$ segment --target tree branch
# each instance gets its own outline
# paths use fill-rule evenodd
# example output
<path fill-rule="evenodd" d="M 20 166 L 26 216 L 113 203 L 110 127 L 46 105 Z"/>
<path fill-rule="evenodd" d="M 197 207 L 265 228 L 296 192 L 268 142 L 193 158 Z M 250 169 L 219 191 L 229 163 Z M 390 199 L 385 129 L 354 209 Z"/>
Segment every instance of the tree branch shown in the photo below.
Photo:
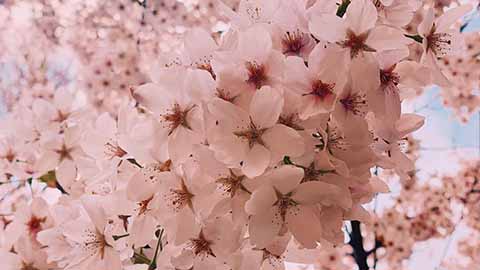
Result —
<path fill-rule="evenodd" d="M 365 249 L 363 245 L 363 237 L 361 233 L 360 221 L 350 221 L 352 230 L 351 233 L 351 237 L 349 243 L 353 250 L 353 256 L 357 265 L 359 269 L 360 270 L 369 270 L 369 267 L 367 263 L 367 259 L 369 255 L 367 251 Z"/>

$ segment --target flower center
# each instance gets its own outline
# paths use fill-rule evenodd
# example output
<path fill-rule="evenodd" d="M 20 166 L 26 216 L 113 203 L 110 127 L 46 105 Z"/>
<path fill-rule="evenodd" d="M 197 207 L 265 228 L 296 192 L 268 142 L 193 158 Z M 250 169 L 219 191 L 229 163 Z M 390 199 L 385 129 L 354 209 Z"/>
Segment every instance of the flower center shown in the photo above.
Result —
<path fill-rule="evenodd" d="M 24 262 L 22 262 L 22 268 L 21 266 L 20 270 L 40 270 L 32 265 L 34 264 L 32 263 L 30 263 L 28 264 Z"/>
<path fill-rule="evenodd" d="M 298 31 L 290 32 L 286 32 L 281 41 L 283 48 L 283 53 L 286 55 L 299 55 L 303 47 L 307 44 L 308 40 L 308 36 L 305 34 L 297 30 Z"/>
<path fill-rule="evenodd" d="M 399 83 L 400 78 L 398 74 L 394 72 L 393 71 L 394 65 L 393 67 L 385 70 L 380 70 L 380 77 L 381 85 L 385 87 L 385 86 L 392 85 L 397 86 Z"/>
<path fill-rule="evenodd" d="M 323 101 L 325 99 L 330 96 L 334 94 L 333 92 L 334 86 L 335 88 L 335 83 L 330 83 L 332 84 L 325 83 L 320 80 L 318 80 L 312 83 L 312 91 L 309 93 L 303 95 L 312 95 L 318 98 Z"/>
<path fill-rule="evenodd" d="M 346 149 L 347 144 L 345 140 L 344 136 L 342 136 L 338 130 L 338 128 L 329 126 L 327 131 L 328 135 L 328 139 L 327 146 L 330 151 L 333 149 L 344 150 Z"/>
<path fill-rule="evenodd" d="M 9 148 L 3 157 L 5 159 L 9 162 L 11 163 L 12 162 L 15 160 L 16 156 L 15 152 L 11 149 Z"/>
<path fill-rule="evenodd" d="M 164 162 L 159 162 L 159 163 L 154 165 L 153 169 L 156 171 L 163 172 L 170 171 L 171 169 L 172 161 L 169 159 Z"/>
<path fill-rule="evenodd" d="M 288 209 L 297 205 L 299 204 L 290 198 L 291 194 L 292 195 L 291 193 L 285 194 L 280 193 L 279 191 L 275 190 L 277 197 L 277 201 L 273 204 L 278 208 L 278 211 L 277 215 L 279 215 L 283 222 L 285 222 L 286 214 Z"/>
<path fill-rule="evenodd" d="M 256 89 L 260 89 L 263 86 L 267 84 L 268 80 L 265 67 L 262 65 L 255 62 L 246 62 L 246 66 L 248 74 L 248 78 L 247 82 L 254 85 Z"/>
<path fill-rule="evenodd" d="M 152 195 L 151 197 L 138 203 L 139 207 L 139 210 L 138 215 L 140 215 L 144 214 L 149 210 L 148 206 L 151 201 L 152 201 L 153 197 Z"/>
<path fill-rule="evenodd" d="M 226 177 L 217 179 L 216 183 L 220 185 L 224 192 L 230 195 L 231 199 L 232 198 L 236 195 L 237 191 L 241 189 L 246 190 L 244 186 L 243 187 L 242 182 L 245 177 L 244 175 L 235 175 L 233 171 L 230 168 L 230 175 Z"/>
<path fill-rule="evenodd" d="M 111 159 L 115 157 L 119 157 L 120 158 L 126 155 L 128 153 L 120 147 L 116 142 L 110 141 L 106 143 L 105 144 L 105 152 L 104 150 L 105 155 Z"/>
<path fill-rule="evenodd" d="M 313 161 L 308 167 L 304 167 L 304 176 L 301 182 L 301 183 L 313 181 L 319 181 L 318 177 L 324 175 L 328 173 L 334 172 L 335 171 L 331 171 L 321 170 L 315 169 L 315 165 Z"/>
<path fill-rule="evenodd" d="M 46 217 L 40 218 L 33 215 L 30 220 L 26 223 L 29 232 L 32 236 L 36 236 L 38 232 L 40 232 L 42 229 L 42 224 L 46 221 Z"/>
<path fill-rule="evenodd" d="M 60 149 L 56 149 L 55 151 L 59 156 L 60 161 L 62 161 L 66 159 L 70 160 L 74 160 L 73 159 L 71 155 L 72 148 L 69 148 L 64 144 L 63 143 Z"/>
<path fill-rule="evenodd" d="M 195 196 L 188 189 L 184 182 L 183 178 L 181 181 L 181 185 L 179 189 L 170 189 L 170 193 L 167 196 L 167 201 L 171 203 L 171 205 L 176 212 L 180 211 L 182 209 L 186 206 L 191 207 L 189 208 L 193 209 L 192 198 Z"/>
<path fill-rule="evenodd" d="M 426 38 L 427 45 L 426 48 L 427 53 L 429 50 L 433 52 L 436 56 L 440 57 L 445 56 L 449 52 L 451 51 L 452 35 L 448 33 L 435 33 L 436 28 L 434 24 L 430 33 Z"/>
<path fill-rule="evenodd" d="M 175 103 L 173 107 L 169 111 L 169 112 L 161 116 L 161 117 L 164 121 L 168 123 L 168 127 L 169 131 L 168 135 L 171 135 L 175 129 L 176 129 L 180 126 L 182 126 L 186 128 L 191 129 L 187 120 L 188 113 L 192 110 L 194 106 L 191 106 L 183 110 L 178 103 Z"/>
<path fill-rule="evenodd" d="M 216 78 L 216 74 L 215 74 L 211 65 L 209 61 L 207 62 L 197 63 L 196 66 L 199 69 L 204 70 L 210 73 L 213 79 L 215 80 Z"/>
<path fill-rule="evenodd" d="M 353 113 L 351 114 L 364 116 L 366 114 L 367 104 L 366 100 L 364 95 L 362 95 L 355 93 L 357 94 L 351 94 L 344 98 L 340 100 L 340 102 L 343 106 L 346 111 L 348 111 L 352 112 Z"/>
<path fill-rule="evenodd" d="M 102 260 L 103 260 L 105 253 L 105 248 L 110 245 L 106 242 L 104 235 L 92 230 L 88 229 L 86 229 L 84 233 L 86 234 L 86 240 L 83 244 L 84 249 L 97 252 L 99 253 Z"/>
<path fill-rule="evenodd" d="M 218 88 L 216 90 L 216 96 L 221 99 L 228 102 L 233 103 L 236 97 L 237 96 L 231 96 L 230 92 L 224 89 Z"/>
<path fill-rule="evenodd" d="M 359 35 L 356 35 L 352 30 L 348 29 L 347 31 L 347 35 L 346 40 L 342 41 L 337 44 L 341 46 L 341 47 L 350 49 L 350 55 L 352 59 L 358 56 L 360 52 L 364 51 L 371 52 L 375 52 L 376 50 L 370 47 L 365 43 L 367 38 L 368 38 L 369 32 L 366 32 Z"/>
<path fill-rule="evenodd" d="M 197 238 L 191 239 L 190 242 L 190 247 L 195 255 L 198 256 L 198 255 L 203 256 L 210 256 L 208 255 L 215 257 L 215 256 L 210 246 L 212 241 L 208 241 L 205 237 L 202 230 Z"/>
<path fill-rule="evenodd" d="M 68 119 L 68 117 L 71 115 L 67 112 L 65 112 L 65 113 L 60 110 L 57 110 L 57 116 L 51 121 L 61 123 Z"/>
<path fill-rule="evenodd" d="M 255 124 L 251 121 L 249 127 L 249 129 L 244 131 L 240 131 L 234 132 L 235 135 L 239 137 L 247 140 L 250 148 L 254 148 L 252 147 L 257 143 L 263 145 L 265 145 L 263 141 L 261 136 L 262 136 L 266 129 L 261 129 L 257 128 Z"/>

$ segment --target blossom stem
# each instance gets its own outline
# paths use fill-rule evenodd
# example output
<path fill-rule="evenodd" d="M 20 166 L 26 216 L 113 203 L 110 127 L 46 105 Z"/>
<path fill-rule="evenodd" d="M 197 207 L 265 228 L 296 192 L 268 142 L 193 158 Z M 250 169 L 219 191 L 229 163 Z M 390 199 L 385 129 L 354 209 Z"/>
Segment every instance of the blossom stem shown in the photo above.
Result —
<path fill-rule="evenodd" d="M 165 229 L 161 229 L 159 233 L 157 245 L 155 251 L 154 256 L 148 268 L 148 270 L 153 270 L 157 268 L 157 258 L 158 252 L 163 250 L 162 239 L 163 234 L 164 230 Z"/>
<path fill-rule="evenodd" d="M 132 164 L 133 164 L 140 168 L 143 168 L 136 160 L 132 158 L 127 158 L 129 159 L 125 159 Z"/>
<path fill-rule="evenodd" d="M 149 259 L 143 255 L 135 252 L 133 255 L 134 259 L 135 259 L 135 263 L 146 264 L 150 265 L 151 262 L 150 259 Z"/>
<path fill-rule="evenodd" d="M 423 37 L 421 37 L 421 36 L 417 34 L 418 35 L 413 35 L 405 34 L 404 36 L 408 38 L 412 39 L 417 42 L 419 43 L 423 43 Z"/>
<path fill-rule="evenodd" d="M 116 241 L 122 238 L 127 237 L 129 236 L 128 232 L 127 234 L 121 235 L 113 235 L 112 238 Z"/>

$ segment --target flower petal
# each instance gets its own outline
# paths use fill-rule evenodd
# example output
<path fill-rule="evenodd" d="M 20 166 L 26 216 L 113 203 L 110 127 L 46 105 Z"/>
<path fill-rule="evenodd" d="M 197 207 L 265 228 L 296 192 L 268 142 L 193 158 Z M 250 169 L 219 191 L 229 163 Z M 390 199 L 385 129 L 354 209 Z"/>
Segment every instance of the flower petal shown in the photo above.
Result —
<path fill-rule="evenodd" d="M 296 190 L 292 198 L 294 200 L 299 203 L 304 204 L 309 204 L 320 203 L 328 205 L 333 204 L 338 205 L 344 208 L 350 208 L 352 204 L 352 201 L 349 194 L 341 189 L 337 186 L 330 184 L 318 181 L 309 181 L 311 182 L 302 183 Z"/>
<path fill-rule="evenodd" d="M 249 214 L 255 215 L 260 214 L 265 212 L 273 206 L 277 199 L 275 192 L 272 186 L 268 184 L 265 184 L 260 187 L 254 191 L 250 198 L 245 205 L 245 211 Z"/>
<path fill-rule="evenodd" d="M 444 32 L 448 30 L 454 23 L 466 14 L 472 10 L 472 6 L 469 4 L 465 4 L 467 5 L 462 5 L 455 8 L 450 9 L 446 11 L 438 18 L 435 24 L 436 28 L 436 32 Z"/>
<path fill-rule="evenodd" d="M 305 144 L 302 137 L 293 129 L 282 124 L 276 124 L 262 135 L 262 139 L 265 143 L 267 147 L 271 150 L 273 155 L 278 154 L 282 159 L 285 155 L 293 157 L 297 157 L 301 155 L 305 152 Z"/>
<path fill-rule="evenodd" d="M 371 0 L 355 0 L 349 5 L 345 17 L 346 22 L 349 28 L 357 34 L 361 34 L 365 32 L 374 27 L 377 19 L 377 10 Z M 328 26 L 324 28 L 330 28 Z"/>
<path fill-rule="evenodd" d="M 271 157 L 271 153 L 266 147 L 262 145 L 257 143 L 253 147 L 247 154 L 245 160 L 243 160 L 242 171 L 247 177 L 252 178 L 260 175 L 265 172 L 270 163 Z"/>
<path fill-rule="evenodd" d="M 287 194 L 295 189 L 301 181 L 304 176 L 304 172 L 301 168 L 291 165 L 285 165 L 273 170 L 272 169 L 272 173 L 268 175 L 268 178 L 271 182 L 274 188 L 279 192 L 283 194 Z"/>
<path fill-rule="evenodd" d="M 430 8 L 426 13 L 421 23 L 418 25 L 417 30 L 420 35 L 424 37 L 430 34 L 431 30 L 433 26 L 434 20 L 434 12 L 432 8 Z"/>
<path fill-rule="evenodd" d="M 346 34 L 347 27 L 344 21 L 339 17 L 333 14 L 323 14 L 321 15 L 313 15 L 309 23 L 309 29 L 312 34 L 318 39 L 323 41 L 334 42 L 340 41 L 344 39 Z"/>
<path fill-rule="evenodd" d="M 416 114 L 408 113 L 404 113 L 406 114 L 402 114 L 400 119 L 395 123 L 395 127 L 399 133 L 399 137 L 401 138 L 417 130 L 424 125 L 425 119 L 425 117 Z"/>
<path fill-rule="evenodd" d="M 268 86 L 264 86 L 254 94 L 250 106 L 250 115 L 254 124 L 255 124 L 257 128 L 267 128 L 273 126 L 277 121 L 282 111 L 283 105 L 283 98 L 281 94 L 276 90 Z"/>
<path fill-rule="evenodd" d="M 310 207 L 300 205 L 298 206 L 289 208 L 286 214 L 286 225 L 297 241 L 305 248 L 312 249 L 317 246 L 317 241 L 321 238 L 322 228 L 318 218 L 316 214 L 312 211 Z"/>
<path fill-rule="evenodd" d="M 278 207 L 272 207 L 265 212 L 259 215 L 253 215 L 250 220 L 249 225 L 249 230 L 250 240 L 252 244 L 256 245 L 256 247 L 260 249 L 264 248 L 273 241 L 273 240 L 278 234 L 280 230 L 283 223 L 279 214 L 278 213 Z"/>

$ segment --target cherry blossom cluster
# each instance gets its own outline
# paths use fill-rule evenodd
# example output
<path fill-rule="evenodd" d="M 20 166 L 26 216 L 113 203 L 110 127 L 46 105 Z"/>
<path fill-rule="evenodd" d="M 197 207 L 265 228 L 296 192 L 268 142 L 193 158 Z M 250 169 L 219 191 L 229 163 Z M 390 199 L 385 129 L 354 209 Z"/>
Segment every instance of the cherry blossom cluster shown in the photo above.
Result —
<path fill-rule="evenodd" d="M 443 239 L 450 243 L 456 230 L 468 232 L 469 238 L 452 244 L 454 250 L 458 250 L 455 259 L 451 257 L 445 258 L 440 262 L 448 269 L 463 269 L 467 265 L 476 265 L 478 257 L 475 242 L 471 243 L 472 239 L 470 236 L 477 236 L 479 229 L 478 203 L 479 181 L 478 161 L 464 161 L 462 170 L 455 175 L 436 175 L 426 181 L 422 181 L 416 177 L 415 173 L 409 173 L 409 178 L 401 179 L 402 189 L 393 202 L 392 206 L 380 211 L 371 225 L 367 224 L 366 228 L 367 234 L 365 241 L 375 250 L 379 260 L 391 267 L 402 269 L 405 261 L 411 257 L 418 243 L 426 243 L 427 241 Z M 382 179 L 392 177 L 391 172 L 384 171 L 379 175 Z M 447 249 L 450 244 L 446 244 Z"/>
<path fill-rule="evenodd" d="M 0 257 L 8 269 L 99 269 L 125 270 L 150 269 L 283 269 L 286 262 L 314 264 L 320 269 L 346 269 L 353 262 L 342 257 L 350 248 L 332 249 L 345 243 L 344 221 L 360 221 L 377 227 L 376 240 L 386 247 L 387 257 L 398 263 L 410 254 L 413 242 L 445 235 L 452 231 L 449 203 L 438 190 L 428 187 L 418 188 L 420 208 L 387 211 L 385 220 L 377 221 L 364 207 L 376 194 L 390 191 L 385 182 L 371 172 L 373 168 L 389 169 L 408 182 L 415 166 L 404 146 L 410 133 L 422 128 L 424 117 L 401 111 L 401 104 L 406 92 L 418 91 L 432 84 L 443 86 L 450 82 L 441 69 L 438 58 L 456 52 L 462 37 L 455 23 L 472 9 L 469 5 L 455 7 L 436 17 L 434 8 L 424 9 L 417 1 L 312 1 L 259 1 L 245 0 L 238 3 L 195 4 L 188 6 L 206 14 L 212 4 L 230 24 L 218 37 L 201 28 L 188 29 L 180 46 L 167 55 L 159 54 L 157 39 L 133 24 L 110 24 L 133 16 L 138 9 L 141 23 L 154 20 L 150 27 L 162 29 L 163 10 L 146 2 L 108 1 L 100 9 L 84 10 L 90 2 L 78 3 L 76 10 L 91 24 L 64 25 L 62 20 L 41 24 L 80 31 L 57 30 L 45 36 L 48 42 L 67 42 L 80 58 L 81 76 L 73 84 L 49 85 L 48 79 L 25 84 L 0 121 L 0 172 L 4 197 L 0 197 Z M 406 27 L 419 9 L 425 14 L 413 34 Z M 411 46 L 418 43 L 422 50 L 420 60 L 411 58 Z M 177 1 L 159 2 L 166 9 L 178 10 Z M 69 7 L 64 2 L 53 3 L 52 9 Z M 83 33 L 88 37 L 81 42 L 75 42 Z M 143 56 L 136 52 L 140 48 L 146 48 Z M 144 47 L 137 44 L 150 39 Z M 48 59 L 46 51 L 39 59 Z"/>
<path fill-rule="evenodd" d="M 219 15 L 213 2 L 206 1 L 182 3 L 174 0 L 168 1 L 96 1 L 41 1 L 19 0 L 4 2 L 0 9 L 2 13 L 2 45 L 8 49 L 2 52 L 2 64 L 6 79 L 2 81 L 2 95 L 7 106 L 18 101 L 20 95 L 32 95 L 31 88 L 51 88 L 49 96 L 58 87 L 67 87 L 81 88 L 89 101 L 99 110 L 115 113 L 119 106 L 128 102 L 130 87 L 146 82 L 146 75 L 152 66 L 152 58 L 158 59 L 161 52 L 174 50 L 181 45 L 180 36 L 191 25 L 201 26 L 210 31 L 219 21 Z M 53 58 L 64 59 L 64 64 L 52 63 Z M 228 5 L 234 7 L 239 3 L 231 1 Z M 28 35 L 15 35 L 19 32 L 28 32 Z M 33 41 L 38 45 L 34 48 L 30 47 Z M 15 70 L 11 70 L 12 64 Z"/>
<path fill-rule="evenodd" d="M 479 76 L 478 71 L 479 45 L 480 37 L 477 31 L 469 32 L 465 31 L 471 22 L 475 20 L 474 15 L 470 15 L 471 18 L 457 22 L 457 26 L 460 27 L 461 33 L 455 33 L 463 36 L 458 46 L 441 48 L 440 54 L 436 54 L 438 58 L 443 55 L 442 60 L 437 62 L 443 77 L 448 78 L 443 83 L 437 81 L 438 86 L 440 86 L 440 96 L 442 97 L 444 106 L 452 109 L 458 119 L 465 122 L 468 121 L 469 117 L 478 110 L 480 99 L 478 91 L 478 80 Z M 459 1 L 438 1 L 422 1 L 422 8 L 419 8 L 408 25 L 406 26 L 406 30 L 410 35 L 415 36 L 418 32 L 418 25 L 424 20 L 425 16 L 424 10 L 433 7 L 432 11 L 435 18 L 441 17 L 445 13 L 445 8 L 454 5 L 460 5 Z M 423 49 L 421 44 L 416 43 L 409 44 L 410 54 L 409 58 L 416 61 L 420 61 L 423 56 Z M 411 91 L 405 97 L 414 97 L 423 93 L 423 91 L 417 92 Z M 450 50 L 457 50 L 457 53 L 452 54 Z M 478 2 L 477 6 L 475 14 L 478 14 Z"/>
<path fill-rule="evenodd" d="M 451 79 L 452 87 L 442 89 L 441 93 L 444 100 L 444 105 L 453 109 L 458 117 L 464 121 L 468 120 L 469 116 L 477 111 L 480 103 L 480 96 L 478 92 L 478 81 L 480 77 L 480 74 L 478 73 L 480 61 L 480 37 L 477 32 L 466 34 L 466 49 L 464 54 L 460 56 L 453 56 L 444 58 L 440 64 Z"/>

